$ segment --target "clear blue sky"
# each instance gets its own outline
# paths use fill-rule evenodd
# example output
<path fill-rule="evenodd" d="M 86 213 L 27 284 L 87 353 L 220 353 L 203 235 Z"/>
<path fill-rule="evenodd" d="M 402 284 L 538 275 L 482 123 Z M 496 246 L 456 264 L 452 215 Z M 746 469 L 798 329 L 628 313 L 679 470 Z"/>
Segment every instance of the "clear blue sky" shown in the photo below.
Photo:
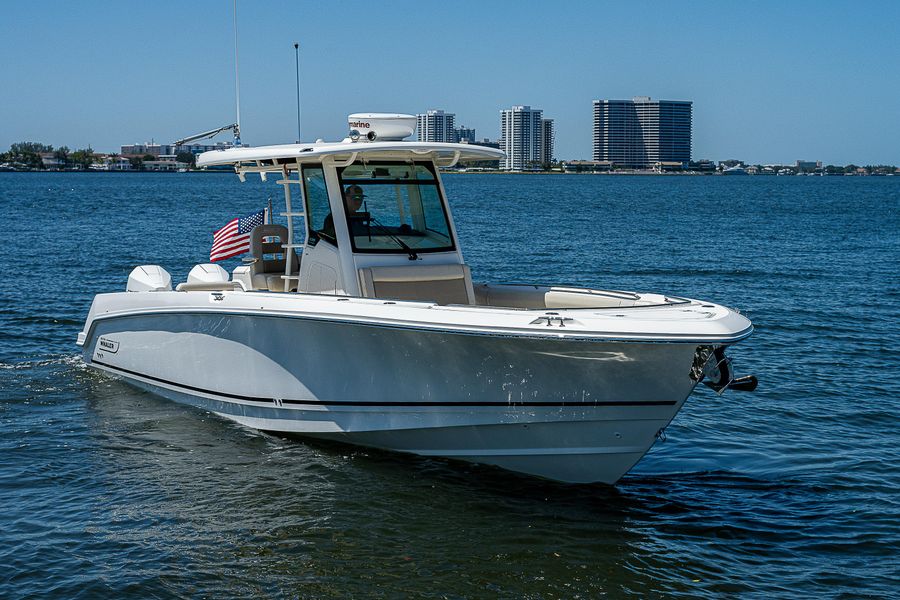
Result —
<path fill-rule="evenodd" d="M 591 100 L 640 96 L 694 101 L 693 158 L 738 158 L 757 163 L 817 160 L 840 164 L 900 163 L 900 2 L 687 2 L 489 2 L 254 2 L 238 0 L 243 141 L 254 145 L 293 142 L 296 136 L 293 41 L 300 41 L 304 139 L 340 139 L 346 129 L 346 113 L 361 111 L 419 112 L 438 107 L 456 114 L 457 124 L 475 127 L 478 137 L 498 137 L 500 108 L 529 104 L 556 121 L 558 159 L 591 157 Z M 113 151 L 126 142 L 165 142 L 234 121 L 233 41 L 231 0 L 179 2 L 5 2 L 0 20 L 0 78 L 0 150 L 19 140 Z"/>

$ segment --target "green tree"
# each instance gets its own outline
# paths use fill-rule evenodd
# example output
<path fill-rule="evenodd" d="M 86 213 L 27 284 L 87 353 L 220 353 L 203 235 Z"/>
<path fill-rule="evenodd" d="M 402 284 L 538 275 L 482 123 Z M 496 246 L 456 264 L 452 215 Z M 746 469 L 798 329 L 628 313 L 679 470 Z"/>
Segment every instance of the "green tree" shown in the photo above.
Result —
<path fill-rule="evenodd" d="M 11 152 L 16 155 L 39 154 L 43 152 L 53 152 L 53 147 L 50 145 L 45 145 L 41 143 L 31 142 L 19 142 L 11 145 Z"/>
<path fill-rule="evenodd" d="M 176 155 L 176 161 L 188 164 L 192 167 L 195 165 L 195 155 L 190 152 L 181 152 Z"/>
<path fill-rule="evenodd" d="M 133 169 L 136 170 L 143 170 L 143 158 L 136 156 L 131 156 L 129 160 Z"/>
<path fill-rule="evenodd" d="M 63 146 L 59 148 L 54 152 L 55 158 L 63 162 L 63 168 L 68 167 L 70 150 L 67 146 Z"/>
<path fill-rule="evenodd" d="M 33 142 L 19 142 L 11 145 L 9 157 L 12 161 L 25 164 L 35 169 L 41 169 L 43 165 L 40 153 L 53 152 L 53 147 L 41 143 Z"/>
<path fill-rule="evenodd" d="M 77 166 L 82 169 L 86 169 L 95 161 L 96 157 L 91 147 L 87 147 L 89 148 L 77 150 L 71 154 L 71 161 Z"/>

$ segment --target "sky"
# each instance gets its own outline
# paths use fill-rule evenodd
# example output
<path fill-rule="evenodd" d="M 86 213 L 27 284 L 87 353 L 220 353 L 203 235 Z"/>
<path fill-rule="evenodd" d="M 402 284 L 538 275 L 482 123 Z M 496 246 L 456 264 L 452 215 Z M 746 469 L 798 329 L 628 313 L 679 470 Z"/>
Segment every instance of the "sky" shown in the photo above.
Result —
<path fill-rule="evenodd" d="M 303 140 L 343 138 L 349 112 L 422 112 L 433 108 L 455 113 L 457 126 L 475 127 L 478 138 L 498 138 L 500 109 L 522 104 L 538 108 L 555 121 L 557 159 L 591 158 L 592 100 L 643 97 L 693 101 L 693 159 L 738 159 L 759 164 L 820 160 L 827 164 L 900 164 L 900 2 L 579 2 L 478 1 L 350 2 L 237 0 L 242 139 L 252 145 L 293 142 L 297 138 L 294 42 L 300 42 L 301 108 Z M 115 152 L 121 145 L 152 140 L 162 143 L 235 122 L 234 38 L 231 0 L 85 2 L 17 2 L 4 4 L 0 30 L 0 152 L 15 142 L 26 141 Z"/>

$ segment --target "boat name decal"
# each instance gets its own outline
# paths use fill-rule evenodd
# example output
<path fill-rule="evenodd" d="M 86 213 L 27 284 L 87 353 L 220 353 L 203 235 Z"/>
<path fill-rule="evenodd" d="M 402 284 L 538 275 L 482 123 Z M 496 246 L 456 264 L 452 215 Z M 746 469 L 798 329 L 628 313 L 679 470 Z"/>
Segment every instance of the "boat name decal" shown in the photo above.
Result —
<path fill-rule="evenodd" d="M 119 347 L 119 342 L 102 337 L 100 337 L 98 341 L 98 349 L 101 350 L 112 353 L 116 353 Z"/>

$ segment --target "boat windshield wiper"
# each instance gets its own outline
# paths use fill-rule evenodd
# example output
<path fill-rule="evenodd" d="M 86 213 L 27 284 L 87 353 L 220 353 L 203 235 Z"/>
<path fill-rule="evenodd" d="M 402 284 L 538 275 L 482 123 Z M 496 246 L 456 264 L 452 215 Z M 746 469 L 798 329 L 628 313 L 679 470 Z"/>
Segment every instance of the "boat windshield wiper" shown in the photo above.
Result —
<path fill-rule="evenodd" d="M 391 232 L 386 226 L 381 223 L 369 213 L 369 222 L 383 232 L 388 237 L 400 246 L 403 250 L 407 252 L 409 260 L 417 260 L 418 256 L 416 252 L 402 240 Z"/>

